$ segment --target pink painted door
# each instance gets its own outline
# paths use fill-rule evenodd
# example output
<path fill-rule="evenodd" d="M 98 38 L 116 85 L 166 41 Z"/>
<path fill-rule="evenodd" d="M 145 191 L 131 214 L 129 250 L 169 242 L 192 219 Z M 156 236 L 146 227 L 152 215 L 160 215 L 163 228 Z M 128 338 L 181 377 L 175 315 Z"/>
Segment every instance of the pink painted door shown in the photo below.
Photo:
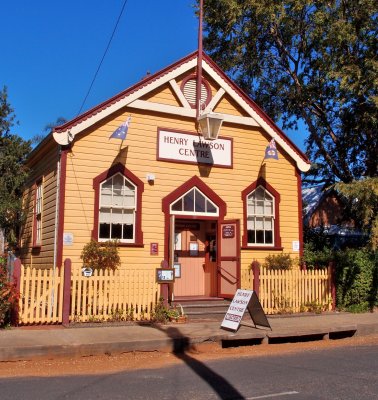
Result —
<path fill-rule="evenodd" d="M 175 262 L 180 264 L 181 276 L 175 279 L 174 288 L 174 296 L 203 296 L 205 293 L 205 231 L 203 221 L 177 221 L 175 231 L 175 255 L 174 253 Z"/>
<path fill-rule="evenodd" d="M 240 224 L 238 220 L 232 220 L 219 223 L 218 228 L 218 249 L 219 253 L 218 262 L 218 285 L 219 291 L 218 296 L 226 298 L 233 298 L 236 291 L 240 286 Z"/>

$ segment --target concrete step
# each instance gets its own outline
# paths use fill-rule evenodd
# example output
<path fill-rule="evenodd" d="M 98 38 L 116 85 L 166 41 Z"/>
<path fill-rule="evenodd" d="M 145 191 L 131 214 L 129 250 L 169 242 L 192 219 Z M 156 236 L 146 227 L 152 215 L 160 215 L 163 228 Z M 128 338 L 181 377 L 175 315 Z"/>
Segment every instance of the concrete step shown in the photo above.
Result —
<path fill-rule="evenodd" d="M 213 319 L 217 320 L 222 319 L 227 311 L 230 304 L 229 300 L 214 298 L 210 299 L 204 299 L 196 300 L 190 299 L 186 300 L 182 299 L 177 300 L 173 303 L 177 306 L 182 305 L 184 312 L 188 317 L 190 319 Z"/>

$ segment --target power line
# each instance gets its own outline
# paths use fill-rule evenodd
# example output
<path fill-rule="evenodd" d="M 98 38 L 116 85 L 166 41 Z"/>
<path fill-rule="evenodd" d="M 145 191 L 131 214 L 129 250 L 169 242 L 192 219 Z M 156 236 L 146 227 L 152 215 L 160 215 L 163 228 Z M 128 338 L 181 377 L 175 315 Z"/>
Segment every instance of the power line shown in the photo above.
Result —
<path fill-rule="evenodd" d="M 88 90 L 85 97 L 77 114 L 78 115 L 80 114 L 89 95 L 96 79 L 103 62 L 107 53 L 109 49 L 114 36 L 121 18 L 126 5 L 128 0 L 124 0 L 124 2 L 113 30 L 113 31 L 107 45 L 100 62 L 92 80 L 92 81 Z"/>

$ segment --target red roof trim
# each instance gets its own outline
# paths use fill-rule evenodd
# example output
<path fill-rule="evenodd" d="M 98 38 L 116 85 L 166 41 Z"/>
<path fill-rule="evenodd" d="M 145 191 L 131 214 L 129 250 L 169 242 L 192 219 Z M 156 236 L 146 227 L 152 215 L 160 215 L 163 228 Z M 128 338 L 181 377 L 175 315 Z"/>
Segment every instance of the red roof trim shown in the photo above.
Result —
<path fill-rule="evenodd" d="M 112 105 L 123 99 L 123 98 L 144 87 L 168 73 L 176 69 L 186 62 L 188 62 L 197 57 L 197 51 L 195 51 L 167 67 L 152 75 L 146 77 L 136 84 L 114 96 L 109 99 L 62 125 L 54 128 L 54 131 L 58 133 L 63 132 L 75 126 L 102 111 Z M 203 58 L 215 72 L 221 76 L 236 92 L 243 100 L 247 102 L 256 113 L 289 145 L 305 162 L 310 163 L 309 159 L 307 157 L 285 134 L 261 108 L 243 91 L 223 72 L 209 56 L 203 53 Z"/>

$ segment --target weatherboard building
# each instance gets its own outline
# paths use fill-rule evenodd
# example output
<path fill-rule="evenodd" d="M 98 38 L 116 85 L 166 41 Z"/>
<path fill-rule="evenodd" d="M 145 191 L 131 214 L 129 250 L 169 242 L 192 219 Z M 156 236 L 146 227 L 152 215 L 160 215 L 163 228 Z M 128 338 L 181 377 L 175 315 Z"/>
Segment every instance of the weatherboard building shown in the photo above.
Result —
<path fill-rule="evenodd" d="M 29 156 L 31 175 L 24 197 L 24 203 L 29 215 L 22 233 L 21 256 L 22 264 L 40 268 L 60 268 L 66 258 L 71 260 L 73 270 L 81 270 L 83 265 L 80 256 L 83 248 L 91 239 L 100 242 L 116 239 L 119 243 L 122 271 L 144 269 L 155 275 L 155 269 L 163 265 L 176 268 L 176 276 L 170 292 L 176 297 L 232 297 L 238 287 L 245 288 L 244 275 L 254 260 L 261 262 L 270 254 L 289 253 L 298 258 L 302 251 L 301 172 L 309 170 L 309 160 L 253 101 L 240 90 L 205 53 L 202 57 L 201 116 L 214 115 L 219 134 L 214 139 L 205 127 L 199 128 L 196 113 L 197 51 L 176 62 L 54 130 Z"/>

